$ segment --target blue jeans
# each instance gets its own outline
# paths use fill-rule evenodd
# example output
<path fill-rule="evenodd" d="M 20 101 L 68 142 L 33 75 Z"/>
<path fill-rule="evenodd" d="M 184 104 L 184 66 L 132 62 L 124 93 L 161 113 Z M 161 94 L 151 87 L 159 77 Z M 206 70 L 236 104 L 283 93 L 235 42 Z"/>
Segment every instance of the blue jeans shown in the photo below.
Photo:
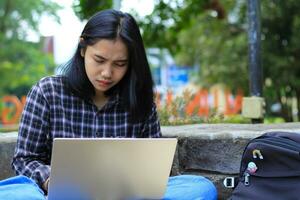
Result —
<path fill-rule="evenodd" d="M 170 177 L 169 179 L 166 193 L 163 199 L 166 200 L 217 200 L 217 192 L 215 187 L 212 182 L 205 178 L 200 176 L 188 175 L 183 175 L 179 176 Z M 11 200 L 45 200 L 44 192 L 36 185 L 34 181 L 24 176 L 17 176 L 11 178 L 0 181 L 0 199 Z"/>

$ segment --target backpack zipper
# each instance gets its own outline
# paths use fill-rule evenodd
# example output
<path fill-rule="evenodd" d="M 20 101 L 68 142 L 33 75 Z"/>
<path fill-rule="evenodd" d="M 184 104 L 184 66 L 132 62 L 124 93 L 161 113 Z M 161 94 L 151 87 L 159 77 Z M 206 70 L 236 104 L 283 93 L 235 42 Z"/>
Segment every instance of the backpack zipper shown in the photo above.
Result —
<path fill-rule="evenodd" d="M 247 172 L 245 172 L 244 175 L 244 184 L 245 186 L 249 186 L 250 184 L 250 174 Z"/>
<path fill-rule="evenodd" d="M 277 138 L 258 138 L 260 139 L 256 139 L 252 142 L 250 143 L 257 142 L 261 142 L 277 146 L 281 147 L 295 151 L 299 152 L 300 150 L 300 144 L 299 146 L 296 142 L 296 144 L 293 142 L 288 140 L 284 140 Z"/>
<path fill-rule="evenodd" d="M 260 138 L 257 139 L 268 139 L 266 138 L 273 140 L 273 141 L 277 141 L 281 143 L 282 143 L 282 142 L 290 145 L 293 146 L 298 147 L 296 148 L 300 149 L 300 144 L 291 139 L 283 137 L 267 136 L 263 136 Z"/>

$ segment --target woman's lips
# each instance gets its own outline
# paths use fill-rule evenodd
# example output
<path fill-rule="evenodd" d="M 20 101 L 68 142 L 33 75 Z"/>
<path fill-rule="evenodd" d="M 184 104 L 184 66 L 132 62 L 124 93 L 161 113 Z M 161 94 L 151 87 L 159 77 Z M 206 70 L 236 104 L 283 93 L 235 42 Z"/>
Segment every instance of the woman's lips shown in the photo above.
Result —
<path fill-rule="evenodd" d="M 100 85 L 104 86 L 108 86 L 113 83 L 111 81 L 97 80 L 95 81 Z"/>

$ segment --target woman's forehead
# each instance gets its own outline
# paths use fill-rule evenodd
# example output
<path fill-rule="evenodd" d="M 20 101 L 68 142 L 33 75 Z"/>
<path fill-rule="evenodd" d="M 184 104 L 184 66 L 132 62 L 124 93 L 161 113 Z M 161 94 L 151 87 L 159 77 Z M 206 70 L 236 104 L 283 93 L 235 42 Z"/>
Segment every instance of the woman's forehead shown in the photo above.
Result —
<path fill-rule="evenodd" d="M 118 59 L 127 60 L 128 58 L 128 50 L 126 44 L 120 39 L 111 40 L 109 39 L 100 39 L 94 44 L 90 46 L 88 46 L 88 50 L 89 50 L 94 54 L 103 57 L 107 59 Z"/>

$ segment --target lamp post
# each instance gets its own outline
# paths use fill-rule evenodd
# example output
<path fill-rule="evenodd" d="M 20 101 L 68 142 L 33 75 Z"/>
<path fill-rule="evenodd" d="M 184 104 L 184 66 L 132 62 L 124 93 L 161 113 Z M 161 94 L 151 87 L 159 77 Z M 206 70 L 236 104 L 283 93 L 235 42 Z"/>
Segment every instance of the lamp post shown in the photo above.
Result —
<path fill-rule="evenodd" d="M 250 92 L 250 97 L 245 97 L 243 100 L 242 112 L 243 116 L 247 117 L 252 119 L 252 123 L 263 123 L 264 108 L 265 104 L 262 95 L 262 88 L 263 76 L 261 62 L 261 34 L 260 11 L 260 0 L 247 0 L 248 10 L 248 31 L 249 65 Z"/>
<path fill-rule="evenodd" d="M 257 96 L 261 97 L 262 95 L 262 77 L 261 56 L 261 36 L 260 9 L 260 0 L 248 0 L 248 20 L 249 24 L 248 31 L 249 61 L 250 81 L 250 92 L 251 96 Z"/>

